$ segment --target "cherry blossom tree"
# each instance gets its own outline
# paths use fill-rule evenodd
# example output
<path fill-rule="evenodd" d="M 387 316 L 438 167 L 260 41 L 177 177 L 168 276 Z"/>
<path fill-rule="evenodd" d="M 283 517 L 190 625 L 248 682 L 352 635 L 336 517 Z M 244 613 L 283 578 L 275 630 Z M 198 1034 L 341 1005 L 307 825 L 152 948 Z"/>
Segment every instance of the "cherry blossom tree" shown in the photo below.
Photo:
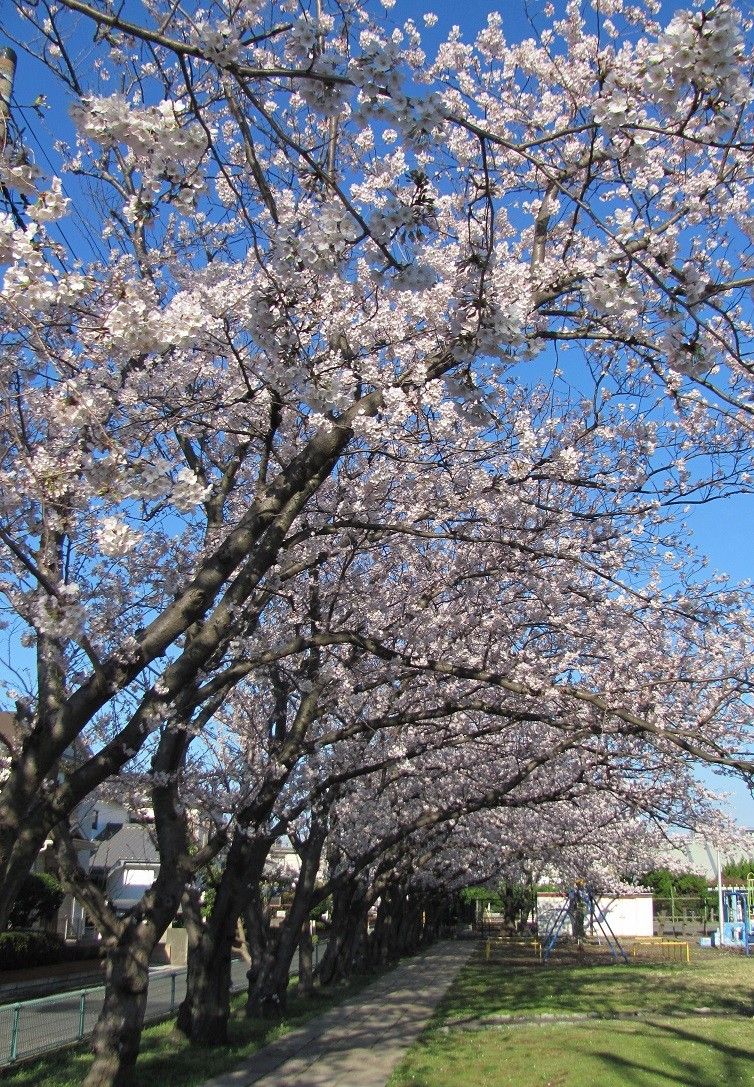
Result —
<path fill-rule="evenodd" d="M 329 826 L 328 809 L 339 800 L 338 852 L 359 862 L 333 874 L 336 904 L 349 912 L 334 932 L 324 970 L 335 976 L 348 968 L 361 927 L 353 921 L 386 889 L 414 855 L 413 836 L 501 802 L 516 810 L 551 802 L 574 789 L 585 804 L 591 789 L 611 797 L 620 807 L 694 825 L 705 812 L 694 805 L 694 779 L 684 754 L 744 766 L 731 747 L 747 735 L 741 702 L 747 671 L 731 658 L 749 659 L 742 601 L 692 584 L 660 593 L 663 582 L 683 574 L 672 557 L 647 574 L 649 586 L 619 581 L 618 566 L 600 554 L 630 518 L 593 510 L 567 493 L 569 485 L 549 481 L 548 505 L 574 517 L 567 550 L 558 547 L 563 520 L 530 516 L 542 503 L 542 458 L 534 500 L 519 485 L 517 513 L 500 537 L 502 504 L 495 499 L 486 517 L 478 496 L 473 521 L 467 510 L 469 470 L 460 457 L 456 473 L 424 471 L 405 491 L 406 509 L 429 511 L 401 531 L 402 503 L 388 503 L 380 473 L 362 472 L 354 497 L 363 489 L 358 515 L 338 524 L 327 504 L 342 505 L 336 484 L 323 488 L 308 515 L 308 528 L 286 548 L 286 562 L 262 621 L 252 620 L 230 644 L 223 667 L 205 683 L 203 715 L 216 721 L 211 737 L 196 719 L 190 729 L 203 747 L 191 786 L 181 779 L 182 804 L 203 809 L 228 849 L 210 918 L 195 929 L 182 1027 L 195 1041 L 221 1041 L 226 1030 L 231 942 L 241 913 L 253 922 L 266 858 L 272 842 L 302 813 L 307 819 L 305 870 L 291 911 L 274 942 L 257 939 L 250 1006 L 282 1008 L 290 959 L 314 898 L 313 879 L 325 839 L 310 823 L 316 811 L 321 828 Z M 159 924 L 139 925 L 144 910 L 154 920 L 155 906 L 147 900 L 126 924 L 104 923 L 115 936 L 111 989 L 118 989 L 118 962 L 133 964 L 123 975 L 132 986 L 140 962 L 145 986 L 148 951 L 162 932 Z M 199 858 L 175 848 L 174 809 L 155 803 L 158 833 L 164 809 L 170 820 L 160 842 L 163 884 L 171 879 L 173 909 Z M 99 1032 L 100 1076 L 116 1054 L 127 1054 L 107 1015 Z M 163 929 L 172 915 L 167 896 L 156 894 Z M 154 786 L 178 785 L 155 761 Z M 180 756 L 175 725 L 162 736 L 167 749 Z M 728 631 L 721 621 L 736 605 L 742 613 Z M 380 584 L 380 596 L 365 607 L 369 584 Z M 363 786 L 343 796 L 342 788 L 357 779 Z M 380 510 L 383 542 L 373 543 Z M 321 557 L 324 537 L 331 539 L 329 556 Z M 389 947 L 383 926 L 381 955 Z M 585 526 L 577 536 L 575 513 Z"/>
<path fill-rule="evenodd" d="M 6 895 L 10 895 L 47 831 L 97 780 L 116 772 L 215 653 L 273 566 L 296 520 L 350 447 L 377 447 L 384 436 L 418 418 L 441 428 L 478 425 L 499 381 L 548 345 L 581 348 L 569 381 L 588 387 L 595 420 L 607 395 L 618 396 L 646 448 L 662 449 L 666 429 L 689 456 L 655 456 L 651 478 L 682 497 L 743 480 L 748 403 L 748 89 L 743 20 L 725 3 L 660 24 L 616 3 L 598 31 L 571 8 L 540 40 L 508 45 L 496 15 L 469 46 L 455 33 L 428 59 L 412 22 L 392 33 L 355 7 L 290 16 L 281 5 L 144 14 L 132 24 L 113 9 L 72 0 L 42 9 L 18 0 L 26 49 L 40 57 L 70 96 L 79 146 L 59 149 L 60 175 L 40 179 L 17 146 L 4 156 L 4 365 L 7 598 L 37 652 L 38 683 L 17 714 L 27 739 L 10 772 L 0 807 Z M 116 705 L 125 725 L 73 780 L 56 785 L 58 759 L 82 728 Z M 78 257 L 57 240 L 56 229 L 91 190 L 87 214 L 105 243 Z M 523 458 L 543 439 L 523 416 L 517 422 Z M 87 23 L 98 39 L 86 65 L 75 49 Z M 564 472 L 578 470 L 579 448 L 562 450 Z M 701 452 L 712 458 L 706 473 L 689 466 Z M 108 79 L 122 90 L 102 96 L 98 85 Z"/>
<path fill-rule="evenodd" d="M 599 0 L 584 11 L 570 3 L 537 36 L 510 43 L 496 14 L 470 43 L 456 30 L 431 48 L 412 19 L 400 27 L 354 4 L 214 3 L 209 7 L 16 0 L 8 30 L 69 106 L 75 132 L 33 165 L 31 130 L 46 123 L 39 104 L 25 134 L 11 125 L 1 160 L 2 592 L 12 631 L 34 654 L 35 681 L 12 691 L 21 741 L 0 791 L 0 920 L 46 836 L 60 828 L 83 797 L 172 734 L 176 741 L 244 680 L 260 701 L 275 661 L 309 662 L 326 685 L 287 692 L 285 732 L 295 739 L 270 775 L 249 748 L 248 806 L 231 804 L 226 927 L 263 861 L 271 827 L 314 762 L 313 735 L 344 741 L 342 773 L 363 782 L 364 804 L 382 810 L 368 788 L 375 750 L 359 763 L 368 728 L 414 768 L 416 795 L 393 788 L 402 820 L 360 845 L 357 880 L 420 831 L 492 806 L 554 802 L 579 783 L 672 819 L 693 815 L 692 760 L 747 773 L 750 616 L 741 594 L 705 585 L 684 554 L 683 532 L 665 519 L 678 507 L 751 486 L 751 29 L 736 7 L 724 1 L 659 22 L 654 4 Z M 463 760 L 476 766 L 484 731 L 495 733 L 496 760 L 472 787 Z M 99 738 L 81 765 L 62 768 L 64 754 L 85 731 Z M 351 816 L 337 820 L 341 851 Z"/>

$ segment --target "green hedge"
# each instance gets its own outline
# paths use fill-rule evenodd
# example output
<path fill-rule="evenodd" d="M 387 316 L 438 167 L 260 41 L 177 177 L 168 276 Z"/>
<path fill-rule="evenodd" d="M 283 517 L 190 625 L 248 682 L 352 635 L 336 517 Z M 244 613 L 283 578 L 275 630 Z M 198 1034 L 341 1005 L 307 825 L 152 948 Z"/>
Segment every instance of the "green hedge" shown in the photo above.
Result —
<path fill-rule="evenodd" d="M 59 934 L 36 930 L 10 930 L 0 934 L 0 970 L 13 970 L 100 957 L 100 948 L 96 945 L 84 948 L 68 947 Z"/>

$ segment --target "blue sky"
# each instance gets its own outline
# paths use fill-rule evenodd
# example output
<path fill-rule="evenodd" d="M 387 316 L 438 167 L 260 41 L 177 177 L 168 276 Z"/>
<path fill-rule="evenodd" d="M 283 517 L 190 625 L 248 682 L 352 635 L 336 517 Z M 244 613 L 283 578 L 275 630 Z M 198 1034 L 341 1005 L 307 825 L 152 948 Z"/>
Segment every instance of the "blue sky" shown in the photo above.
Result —
<path fill-rule="evenodd" d="M 694 533 L 698 548 L 709 556 L 711 566 L 718 571 L 728 573 L 736 580 L 754 579 L 754 495 L 740 495 L 701 507 L 697 507 L 687 519 Z M 743 782 L 731 779 L 716 780 L 714 775 L 704 773 L 703 778 L 707 784 L 731 793 L 730 810 L 744 826 L 754 828 L 754 798 Z"/>

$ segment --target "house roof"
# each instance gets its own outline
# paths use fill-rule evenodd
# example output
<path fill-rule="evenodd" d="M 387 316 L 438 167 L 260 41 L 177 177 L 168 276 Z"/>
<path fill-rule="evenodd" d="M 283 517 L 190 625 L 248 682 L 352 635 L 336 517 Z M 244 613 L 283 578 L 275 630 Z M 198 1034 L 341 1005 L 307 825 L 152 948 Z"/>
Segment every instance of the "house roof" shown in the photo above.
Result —
<path fill-rule="evenodd" d="M 125 824 L 110 837 L 100 842 L 91 862 L 92 868 L 109 869 L 118 864 L 126 863 L 159 864 L 159 854 L 152 835 L 149 829 L 138 824 Z"/>

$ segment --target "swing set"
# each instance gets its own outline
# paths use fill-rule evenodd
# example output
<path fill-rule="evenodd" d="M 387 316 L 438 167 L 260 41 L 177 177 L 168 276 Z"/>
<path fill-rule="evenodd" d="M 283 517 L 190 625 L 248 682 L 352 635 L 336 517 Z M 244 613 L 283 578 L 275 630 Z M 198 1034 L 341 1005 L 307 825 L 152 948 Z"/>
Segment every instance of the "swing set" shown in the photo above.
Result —
<path fill-rule="evenodd" d="M 584 887 L 575 887 L 569 891 L 564 903 L 558 910 L 547 932 L 541 939 L 541 960 L 547 962 L 563 932 L 565 924 L 570 918 L 572 933 L 581 949 L 585 935 L 586 927 L 593 933 L 596 928 L 604 939 L 613 960 L 617 962 L 620 957 L 627 965 L 630 959 L 607 921 L 605 912 L 599 907 L 592 891 Z"/>

